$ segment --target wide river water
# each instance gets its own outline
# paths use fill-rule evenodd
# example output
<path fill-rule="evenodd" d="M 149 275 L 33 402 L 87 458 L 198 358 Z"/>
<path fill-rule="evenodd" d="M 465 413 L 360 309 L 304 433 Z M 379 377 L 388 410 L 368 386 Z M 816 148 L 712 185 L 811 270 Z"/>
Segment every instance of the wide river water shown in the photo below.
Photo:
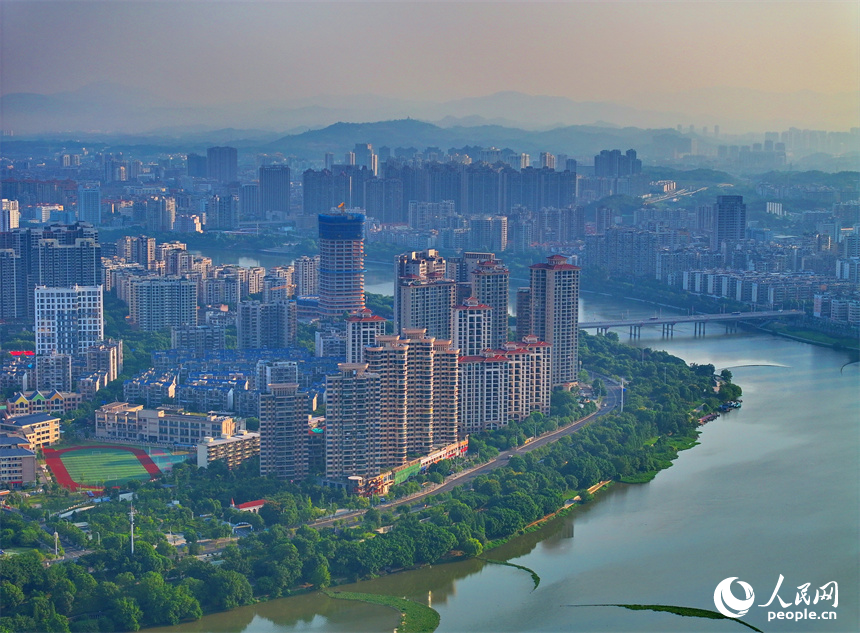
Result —
<path fill-rule="evenodd" d="M 591 605 L 628 604 L 676 605 L 714 610 L 714 588 L 723 579 L 736 577 L 752 586 L 756 601 L 743 620 L 764 631 L 859 631 L 858 602 L 860 591 L 860 368 L 855 355 L 747 330 L 727 335 L 719 324 L 711 324 L 705 336 L 694 336 L 692 326 L 678 325 L 672 338 L 663 338 L 659 327 L 644 327 L 638 346 L 665 350 L 689 362 L 714 364 L 718 370 L 728 367 L 744 390 L 743 407 L 703 427 L 699 445 L 681 453 L 675 464 L 644 485 L 614 485 L 591 504 L 489 553 L 490 558 L 508 560 L 533 569 L 542 579 L 536 591 L 529 573 L 476 560 L 433 566 L 363 582 L 342 589 L 404 596 L 430 604 L 442 615 L 438 632 L 617 631 L 744 631 L 737 622 L 681 617 L 670 614 Z M 159 629 L 163 633 L 260 633 L 394 631 L 399 615 L 385 607 L 329 599 L 319 593 L 271 601 L 205 617 L 197 622 Z M 830 580 L 839 584 L 836 620 L 768 621 L 768 611 L 777 611 L 778 599 L 766 608 L 780 575 L 785 576 L 778 597 L 794 605 L 799 586 L 809 583 L 809 597 Z M 580 320 L 654 315 L 654 307 L 586 293 L 580 304 Z M 829 607 L 802 604 L 790 610 L 829 611 Z M 376 292 L 389 292 L 380 277 Z M 742 598 L 742 589 L 734 583 L 733 594 Z"/>

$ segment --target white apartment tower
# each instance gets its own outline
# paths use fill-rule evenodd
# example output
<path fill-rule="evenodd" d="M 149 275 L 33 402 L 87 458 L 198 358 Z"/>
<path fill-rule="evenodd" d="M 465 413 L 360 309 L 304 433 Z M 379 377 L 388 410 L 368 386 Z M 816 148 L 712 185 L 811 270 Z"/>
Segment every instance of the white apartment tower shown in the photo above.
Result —
<path fill-rule="evenodd" d="M 384 395 L 383 426 L 391 427 L 386 440 L 391 442 L 391 450 L 399 455 L 401 443 L 396 430 L 401 424 L 405 424 L 404 437 L 406 453 L 428 454 L 434 447 L 447 445 L 457 440 L 457 388 L 457 350 L 452 347 L 450 340 L 433 338 L 427 335 L 425 329 L 404 329 L 402 336 L 389 335 L 378 336 L 376 347 L 365 349 L 365 356 L 370 370 L 382 378 Z"/>
<path fill-rule="evenodd" d="M 510 419 L 516 421 L 524 420 L 533 412 L 549 414 L 552 388 L 550 378 L 552 346 L 548 343 L 541 341 L 535 336 L 529 335 L 519 342 L 507 342 L 501 351 L 507 360 L 509 368 L 509 398 L 508 411 Z"/>
<path fill-rule="evenodd" d="M 35 325 L 36 351 L 37 355 L 57 354 L 82 354 L 104 338 L 103 298 L 101 286 L 76 286 L 63 288 L 40 286 L 35 287 L 35 308 L 36 314 Z"/>
<path fill-rule="evenodd" d="M 17 200 L 12 200 L 2 199 L 2 207 L 0 207 L 0 232 L 7 232 L 19 227 L 20 216 L 19 209 L 19 204 Z"/>
<path fill-rule="evenodd" d="M 454 329 L 453 346 L 458 349 L 461 356 L 477 356 L 490 347 L 490 336 L 492 308 L 479 302 L 475 297 L 468 297 L 463 304 L 455 307 L 453 311 Z"/>
<path fill-rule="evenodd" d="M 99 183 L 81 183 L 78 185 L 77 198 L 77 217 L 79 221 L 90 223 L 97 226 L 101 223 L 101 193 Z"/>
<path fill-rule="evenodd" d="M 293 264 L 294 268 L 294 272 L 293 281 L 296 286 L 296 294 L 300 296 L 315 296 L 319 294 L 319 280 L 320 258 L 319 254 L 311 257 L 303 256 L 296 259 Z"/>
<path fill-rule="evenodd" d="M 540 152 L 540 164 L 541 168 L 556 169 L 556 156 L 548 152 Z"/>
<path fill-rule="evenodd" d="M 472 294 L 479 302 L 488 306 L 492 309 L 489 331 L 490 347 L 500 348 L 508 339 L 509 270 L 499 260 L 492 259 L 478 262 L 469 273 L 469 279 L 472 285 Z"/>
<path fill-rule="evenodd" d="M 459 374 L 460 424 L 461 434 L 469 434 L 502 427 L 512 420 L 519 421 L 526 419 L 532 412 L 549 413 L 551 392 L 550 375 L 552 346 L 528 335 L 522 342 L 506 342 L 502 349 L 486 349 L 476 355 L 464 355 L 459 358 Z"/>
<path fill-rule="evenodd" d="M 459 383 L 459 427 L 462 436 L 487 430 L 496 429 L 506 426 L 509 420 L 509 365 L 506 357 L 493 350 L 488 350 L 481 354 L 474 356 L 461 356 L 458 361 Z"/>
<path fill-rule="evenodd" d="M 373 315 L 372 311 L 366 308 L 346 319 L 347 341 L 346 362 L 352 364 L 365 362 L 364 351 L 366 347 L 375 346 L 377 337 L 385 334 L 385 319 L 380 316 Z"/>
<path fill-rule="evenodd" d="M 406 329 L 424 328 L 430 337 L 448 339 L 452 337 L 451 323 L 452 309 L 456 304 L 456 282 L 446 277 L 446 261 L 436 250 L 431 249 L 426 251 L 405 253 L 395 258 L 395 271 L 397 277 L 394 290 L 394 310 L 395 332 L 399 333 Z"/>
<path fill-rule="evenodd" d="M 379 378 L 379 417 L 374 431 L 378 448 L 377 465 L 380 469 L 396 467 L 406 462 L 407 451 L 408 409 L 407 403 L 408 393 L 409 345 L 397 337 L 384 335 L 377 337 L 376 345 L 364 351 L 368 370 Z"/>
<path fill-rule="evenodd" d="M 147 332 L 175 326 L 197 325 L 197 283 L 193 280 L 174 277 L 143 277 L 130 279 L 128 301 L 131 321 Z"/>
<path fill-rule="evenodd" d="M 237 345 L 239 349 L 286 348 L 295 344 L 297 337 L 297 307 L 295 301 L 278 301 L 270 303 L 262 303 L 258 301 L 245 301 L 239 303 L 237 314 Z"/>

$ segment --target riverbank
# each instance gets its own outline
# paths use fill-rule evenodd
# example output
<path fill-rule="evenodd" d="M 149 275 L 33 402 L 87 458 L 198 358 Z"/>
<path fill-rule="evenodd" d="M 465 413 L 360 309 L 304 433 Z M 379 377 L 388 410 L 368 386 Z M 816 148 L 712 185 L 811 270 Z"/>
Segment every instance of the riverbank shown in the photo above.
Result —
<path fill-rule="evenodd" d="M 778 323 L 771 323 L 760 326 L 750 326 L 764 332 L 801 342 L 838 350 L 842 349 L 860 353 L 860 339 L 834 335 L 807 329 L 794 327 L 788 324 Z"/>
<path fill-rule="evenodd" d="M 436 505 L 403 515 L 388 534 L 371 534 L 371 529 L 379 526 L 379 515 L 357 530 L 315 532 L 300 527 L 297 534 L 282 528 L 279 513 L 265 519 L 270 529 L 249 535 L 239 548 L 229 548 L 217 569 L 192 568 L 193 579 L 207 583 L 215 575 L 228 587 L 237 587 L 233 594 L 214 595 L 197 582 L 184 583 L 196 593 L 185 602 L 207 607 L 246 603 L 256 594 L 281 597 L 295 588 L 327 585 L 331 578 L 346 579 L 373 578 L 391 570 L 444 561 L 451 550 L 475 555 L 483 543 L 520 534 L 537 519 L 557 511 L 574 490 L 588 490 L 618 475 L 651 469 L 677 456 L 659 436 L 678 432 L 677 425 L 691 423 L 689 412 L 713 396 L 713 365 L 690 365 L 663 352 L 649 352 L 647 357 L 636 349 L 618 344 L 614 337 L 581 336 L 581 356 L 586 367 L 596 367 L 603 376 L 627 376 L 628 411 L 607 417 L 605 422 L 534 452 L 530 450 L 544 439 L 533 440 L 498 471 L 435 501 Z M 560 392 L 552 405 L 553 417 L 547 427 L 565 423 L 584 413 L 583 403 Z M 522 446 L 527 438 L 528 425 L 510 424 L 511 434 L 494 436 L 499 446 Z M 150 585 L 138 584 L 132 590 L 133 598 L 146 607 L 152 605 Z M 165 556 L 162 579 L 180 594 L 182 588 L 171 583 L 182 571 L 171 573 L 170 560 Z M 164 609 L 146 608 L 144 623 L 163 621 Z M 534 418 L 534 433 L 543 430 L 541 418 Z M 157 488 L 159 499 L 170 493 Z M 111 575 L 103 575 L 103 582 L 113 582 Z M 614 399 L 614 382 L 607 395 Z M 384 518 L 388 526 L 394 519 Z"/>
<path fill-rule="evenodd" d="M 424 566 L 337 589 L 404 597 L 431 606 L 441 614 L 440 630 L 462 630 L 533 633 L 543 630 L 591 631 L 595 630 L 658 631 L 700 629 L 695 620 L 678 625 L 674 615 L 585 606 L 572 611 L 564 605 L 621 603 L 712 606 L 713 586 L 730 571 L 770 594 L 778 572 L 797 585 L 812 579 L 835 580 L 847 591 L 856 591 L 856 574 L 843 563 L 857 555 L 853 531 L 857 481 L 856 432 L 843 412 L 857 408 L 857 365 L 840 369 L 851 358 L 828 348 L 797 343 L 756 330 L 725 336 L 661 338 L 658 332 L 644 332 L 640 345 L 669 352 L 692 363 L 729 367 L 745 391 L 743 409 L 701 428 L 701 450 L 682 452 L 672 466 L 646 486 L 614 485 L 597 493 L 599 503 L 585 504 L 482 556 L 513 562 L 536 570 L 543 580 L 538 591 L 525 573 L 473 559 Z M 399 617 L 393 610 L 333 599 L 313 592 L 305 596 L 272 601 L 219 614 L 162 633 L 215 633 L 219 631 L 289 633 L 300 630 L 327 633 L 393 630 Z M 812 484 L 828 490 L 828 499 L 798 521 L 796 491 Z M 637 309 L 636 316 L 649 315 L 640 302 L 606 302 L 594 295 L 588 303 L 607 315 Z M 821 625 L 823 631 L 856 630 L 856 606 L 839 604 L 839 627 Z M 771 629 L 755 608 L 744 618 L 763 629 Z M 784 555 L 800 538 L 810 546 Z M 795 464 L 808 462 L 814 456 L 814 467 L 798 470 Z M 754 532 L 739 526 L 755 524 Z"/>
<path fill-rule="evenodd" d="M 436 610 L 415 601 L 383 594 L 360 592 L 342 592 L 325 589 L 320 592 L 334 599 L 353 600 L 390 607 L 401 612 L 401 623 L 397 630 L 401 632 L 408 631 L 415 633 L 433 633 L 440 623 L 440 615 Z M 519 538 L 543 528 L 552 520 L 565 518 L 579 507 L 593 503 L 592 496 L 599 500 L 599 493 L 608 490 L 615 481 L 611 480 L 602 480 L 584 491 L 587 496 L 584 500 L 579 496 L 566 502 L 561 508 L 534 521 L 515 533 L 507 537 L 487 542 L 483 554 L 514 542 Z M 471 558 L 493 564 L 516 568 L 529 573 L 534 583 L 533 591 L 537 590 L 541 581 L 540 576 L 531 568 L 504 560 L 496 560 L 479 555 L 472 557 L 460 557 L 442 560 L 434 565 L 453 564 Z M 678 451 L 687 449 L 699 444 L 694 441 L 677 441 Z M 648 482 L 660 471 L 672 465 L 670 461 L 664 466 L 648 474 Z M 416 568 L 398 570 L 382 576 L 388 576 L 415 570 Z M 424 564 L 424 569 L 431 566 Z"/>
<path fill-rule="evenodd" d="M 788 323 L 778 322 L 771 322 L 764 325 L 757 325 L 750 323 L 738 322 L 739 327 L 766 332 L 793 340 L 839 350 L 844 349 L 860 353 L 860 338 L 853 338 L 845 336 L 840 336 L 813 329 L 794 326 Z M 691 310 L 689 306 L 676 305 L 628 295 L 623 292 L 602 292 L 584 289 L 580 291 L 585 295 L 591 294 L 618 300 L 629 301 L 684 312 Z"/>
<path fill-rule="evenodd" d="M 401 620 L 397 629 L 398 633 L 433 633 L 440 623 L 440 614 L 430 607 L 414 601 L 389 595 L 360 592 L 348 592 L 323 589 L 319 592 L 333 599 L 351 600 L 386 606 L 396 610 L 401 614 Z M 579 505 L 586 502 L 578 496 L 565 504 L 562 508 L 539 519 L 507 538 L 488 543 L 485 551 L 490 551 L 526 534 L 536 531 L 554 519 L 565 517 Z M 495 560 L 480 555 L 472 557 L 460 556 L 442 561 L 436 564 L 453 564 L 471 558 L 493 564 L 515 568 L 526 572 L 531 576 L 534 586 L 533 591 L 539 587 L 541 580 L 540 576 L 530 568 L 503 560 Z M 587 490 L 587 495 L 593 495 L 611 485 L 613 481 L 607 480 L 596 484 Z M 385 575 L 390 575 L 414 570 L 414 568 L 399 570 Z"/>
<path fill-rule="evenodd" d="M 556 464 L 550 468 L 554 471 L 562 464 L 572 463 L 583 452 L 579 445 L 588 446 L 599 437 L 611 438 L 619 429 L 618 422 L 611 420 L 597 430 L 588 430 L 584 432 L 589 438 L 580 437 L 580 433 L 574 433 L 563 442 L 553 442 L 545 446 L 534 447 L 542 450 L 533 454 L 522 452 L 535 446 L 532 442 L 511 451 L 510 461 L 494 464 L 500 468 L 463 488 L 462 483 L 452 499 L 436 499 L 406 518 L 406 531 L 425 526 L 451 526 L 450 521 L 464 525 L 472 525 L 474 520 L 467 518 L 480 516 L 487 535 L 496 537 L 485 540 L 483 546 L 473 538 L 460 537 L 459 545 L 452 542 L 452 550 L 418 565 L 390 565 L 378 566 L 368 574 L 361 574 L 357 577 L 367 580 L 376 580 L 438 566 L 442 563 L 461 563 L 470 559 L 487 560 L 480 555 L 516 541 L 519 537 L 541 530 L 554 519 L 561 519 L 576 510 L 578 506 L 586 506 L 593 497 L 610 488 L 614 479 L 606 477 L 590 481 L 587 488 L 547 488 L 548 499 L 542 500 L 540 495 L 534 495 L 539 505 L 533 505 L 531 509 L 520 507 L 522 503 L 530 504 L 520 491 L 509 499 L 500 492 L 511 486 L 514 481 L 518 482 L 514 489 L 528 490 L 535 476 L 550 477 L 550 470 L 538 476 L 544 462 Z M 678 438 L 664 437 L 647 423 L 643 423 L 638 435 L 640 447 L 632 451 L 638 455 L 652 454 L 656 457 L 650 461 L 657 471 L 669 467 L 680 449 L 695 446 L 694 436 L 680 443 Z M 521 526 L 502 536 L 498 534 L 502 525 L 492 522 L 502 520 L 510 510 L 522 519 Z M 392 532 L 386 534 L 362 537 L 362 542 L 376 544 L 380 539 L 379 547 L 371 546 L 374 551 L 388 547 L 384 541 Z M 332 574 L 332 586 L 350 584 L 356 580 L 356 576 Z M 476 494 L 500 495 L 497 502 L 468 500 Z M 533 570 L 502 560 L 494 562 L 520 568 L 532 574 L 536 589 L 540 579 Z M 710 385 L 711 375 L 706 376 L 700 372 L 697 379 L 701 386 Z M 680 375 L 686 376 L 683 381 L 696 380 L 695 373 L 687 367 Z M 638 390 L 645 389 L 645 384 L 631 387 L 631 398 L 636 399 Z M 616 385 L 610 389 L 612 403 L 614 408 Z M 569 431 L 569 427 L 547 434 L 551 436 Z M 696 403 L 688 402 L 687 417 Z M 359 549 L 353 555 L 359 560 L 363 558 Z M 534 511 L 544 508 L 542 515 L 535 517 Z M 558 503 L 550 513 L 547 504 Z M 392 546 L 397 547 L 396 543 L 403 539 L 394 539 Z M 564 451 L 572 451 L 572 455 L 564 455 Z M 647 479 L 651 479 L 654 474 L 649 472 Z M 466 557 L 464 551 L 474 552 Z M 438 531 L 438 527 L 432 527 L 431 531 Z M 633 418 L 627 418 L 628 422 L 633 423 Z M 616 439 L 612 444 L 620 446 Z M 397 535 L 396 523 L 393 535 Z M 458 518 L 453 519 L 456 511 Z"/>
<path fill-rule="evenodd" d="M 601 481 L 585 490 L 586 498 L 578 495 L 554 512 L 548 514 L 536 520 L 510 536 L 494 540 L 487 543 L 484 551 L 490 551 L 508 543 L 516 538 L 535 531 L 545 526 L 552 519 L 566 517 L 580 506 L 593 502 L 593 499 L 599 499 L 598 492 L 608 489 L 613 483 L 619 483 L 631 485 L 644 484 L 653 480 L 659 472 L 670 467 L 681 451 L 687 450 L 699 444 L 698 439 L 700 431 L 694 428 L 690 434 L 673 438 L 667 438 L 667 443 L 675 450 L 674 455 L 671 459 L 660 463 L 659 467 L 636 475 L 628 476 L 621 476 L 617 479 Z"/>

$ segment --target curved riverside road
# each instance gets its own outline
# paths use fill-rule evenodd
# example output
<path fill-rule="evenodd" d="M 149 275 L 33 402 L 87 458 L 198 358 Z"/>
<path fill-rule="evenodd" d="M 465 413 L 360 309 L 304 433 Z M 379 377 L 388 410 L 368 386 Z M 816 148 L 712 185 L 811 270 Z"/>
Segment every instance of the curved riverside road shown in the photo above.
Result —
<path fill-rule="evenodd" d="M 502 452 L 493 460 L 450 476 L 441 484 L 428 487 L 409 496 L 373 506 L 378 509 L 389 509 L 406 504 L 413 504 L 428 496 L 450 491 L 454 488 L 469 483 L 479 476 L 487 473 L 506 464 L 510 457 L 526 453 L 571 434 L 612 411 L 619 406 L 621 389 L 620 385 L 606 376 L 591 374 L 595 377 L 600 377 L 607 386 L 607 393 L 600 408 L 595 412 L 567 426 L 545 434 L 522 446 Z M 309 524 L 313 528 L 331 527 L 336 521 L 344 520 L 349 522 L 362 516 L 366 510 L 358 510 L 321 519 Z"/>

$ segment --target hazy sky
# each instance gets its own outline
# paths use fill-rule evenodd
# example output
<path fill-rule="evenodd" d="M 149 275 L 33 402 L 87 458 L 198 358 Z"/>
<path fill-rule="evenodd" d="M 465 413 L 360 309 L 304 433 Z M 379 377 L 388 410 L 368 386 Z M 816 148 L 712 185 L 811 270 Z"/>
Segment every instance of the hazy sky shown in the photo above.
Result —
<path fill-rule="evenodd" d="M 363 93 L 444 100 L 508 90 L 564 96 L 579 100 L 648 101 L 646 95 L 715 86 L 729 86 L 781 92 L 804 90 L 831 93 L 860 91 L 860 2 L 626 2 L 496 3 L 474 2 L 338 2 L 334 3 L 170 1 L 78 1 L 0 0 L 0 90 L 5 94 L 16 92 L 50 93 L 75 89 L 92 82 L 108 80 L 142 87 L 159 95 L 190 103 L 296 98 Z"/>

